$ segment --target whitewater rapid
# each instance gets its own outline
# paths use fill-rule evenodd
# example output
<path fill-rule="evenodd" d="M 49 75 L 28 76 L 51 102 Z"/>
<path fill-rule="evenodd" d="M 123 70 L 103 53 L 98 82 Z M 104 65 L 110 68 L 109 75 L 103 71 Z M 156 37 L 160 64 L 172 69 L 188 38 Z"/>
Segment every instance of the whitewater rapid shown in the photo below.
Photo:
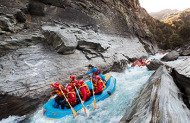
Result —
<path fill-rule="evenodd" d="M 125 111 L 129 106 L 140 90 L 147 81 L 154 71 L 150 71 L 145 67 L 135 67 L 128 70 L 128 69 L 123 73 L 111 72 L 112 76 L 116 78 L 117 82 L 117 86 L 116 91 L 113 96 L 103 101 L 97 103 L 97 108 L 95 111 L 92 103 L 91 105 L 87 107 L 87 110 L 88 116 L 85 116 L 83 109 L 77 112 L 78 115 L 75 119 L 73 115 L 64 117 L 62 119 L 56 120 L 50 120 L 46 118 L 43 116 L 42 111 L 42 106 L 31 116 L 28 122 L 33 123 L 64 123 L 62 122 L 69 123 L 83 123 L 85 122 L 92 123 L 96 122 L 101 123 L 114 123 L 120 121 L 121 118 Z M 23 120 L 23 117 L 11 116 L 8 118 L 4 119 L 0 121 L 0 123 L 16 123 Z M 160 59 L 163 55 L 158 54 L 158 55 L 152 56 L 147 60 L 154 59 Z"/>

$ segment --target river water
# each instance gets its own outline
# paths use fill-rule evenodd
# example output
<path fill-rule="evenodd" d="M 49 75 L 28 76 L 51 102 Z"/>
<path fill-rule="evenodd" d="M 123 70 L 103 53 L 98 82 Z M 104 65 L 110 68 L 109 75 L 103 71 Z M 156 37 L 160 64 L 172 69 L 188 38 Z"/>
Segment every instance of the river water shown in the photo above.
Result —
<path fill-rule="evenodd" d="M 30 117 L 30 123 L 81 123 L 85 123 L 83 122 L 91 123 L 95 123 L 93 122 L 100 123 L 114 123 L 119 121 L 127 108 L 129 107 L 131 103 L 138 93 L 143 86 L 147 81 L 154 71 L 150 71 L 145 67 L 135 67 L 133 68 L 128 70 L 128 69 L 123 73 L 111 72 L 112 76 L 116 78 L 117 82 L 117 87 L 116 91 L 113 96 L 103 101 L 97 103 L 97 108 L 95 111 L 92 104 L 88 107 L 87 108 L 87 116 L 85 116 L 83 109 L 82 109 L 76 113 L 79 115 L 75 118 L 71 115 L 72 116 L 67 116 L 61 119 L 57 120 L 50 120 L 45 118 L 42 114 L 42 107 L 38 107 L 40 108 Z M 0 121 L 0 123 L 16 123 L 22 120 L 23 120 L 24 116 L 20 117 L 15 116 L 11 116 L 8 118 L 4 119 Z M 164 55 L 158 55 L 148 58 L 151 59 L 159 59 Z"/>

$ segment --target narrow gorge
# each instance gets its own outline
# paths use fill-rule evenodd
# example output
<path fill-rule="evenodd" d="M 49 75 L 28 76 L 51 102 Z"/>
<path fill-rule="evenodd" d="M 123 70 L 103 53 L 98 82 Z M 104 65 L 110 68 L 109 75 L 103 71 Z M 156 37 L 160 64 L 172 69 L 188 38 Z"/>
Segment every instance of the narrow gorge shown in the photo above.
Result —
<path fill-rule="evenodd" d="M 85 74 L 88 70 L 88 65 L 91 64 L 98 66 L 103 74 L 110 72 L 118 79 L 118 88 L 124 90 L 130 90 L 125 93 L 125 91 L 116 91 L 116 97 L 113 97 L 116 105 L 119 104 L 118 99 L 121 98 L 124 102 L 117 106 L 118 112 L 111 113 L 117 120 L 110 121 L 111 115 L 106 120 L 100 120 L 100 122 L 150 122 L 179 122 L 188 123 L 190 120 L 189 101 L 189 69 L 189 57 L 180 61 L 181 66 L 171 66 L 170 62 L 158 60 L 152 67 L 156 72 L 147 70 L 147 68 L 127 70 L 134 61 L 140 57 L 144 60 L 153 57 L 159 50 L 157 43 L 145 20 L 154 19 L 140 5 L 138 0 L 44 0 L 0 0 L 0 114 L 0 122 L 11 116 L 27 116 L 19 122 L 50 122 L 40 118 L 42 112 L 40 108 L 50 97 L 49 83 L 54 82 L 59 82 L 65 86 L 69 81 L 69 76 L 74 75 L 79 79 L 87 80 L 90 78 Z M 78 120 L 69 117 L 62 121 L 69 122 L 81 122 L 84 120 L 91 122 L 92 117 L 86 119 L 79 116 Z M 99 110 L 103 111 L 107 104 L 102 102 Z M 138 82 L 135 87 L 130 82 Z M 111 108 L 104 111 L 111 112 Z M 99 116 L 96 112 L 95 110 L 95 116 Z M 92 115 L 93 110 L 89 109 Z M 154 61 L 150 61 L 150 66 L 153 62 Z M 122 83 L 126 84 L 123 88 Z M 130 95 L 130 91 L 134 92 Z M 179 54 L 174 60 L 178 58 Z M 108 105 L 113 107 L 114 105 Z"/>

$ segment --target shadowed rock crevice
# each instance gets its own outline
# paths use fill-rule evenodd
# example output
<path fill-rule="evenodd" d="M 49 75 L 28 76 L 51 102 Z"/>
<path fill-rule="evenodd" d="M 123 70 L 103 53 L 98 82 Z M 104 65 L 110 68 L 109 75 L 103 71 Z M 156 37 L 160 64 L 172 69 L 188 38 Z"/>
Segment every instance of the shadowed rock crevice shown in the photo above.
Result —
<path fill-rule="evenodd" d="M 187 107 L 190 109 L 190 94 L 189 91 L 190 85 L 189 81 L 190 83 L 190 78 L 187 77 L 178 73 L 175 69 L 173 69 L 171 74 L 173 77 L 176 84 L 180 90 L 183 94 L 182 93 L 183 100 Z"/>
<path fill-rule="evenodd" d="M 39 102 L 38 100 L 41 98 L 36 99 L 32 99 L 27 97 L 23 98 L 14 96 L 11 96 L 6 94 L 4 95 L 0 94 L 0 111 L 1 115 L 0 116 L 0 121 L 3 118 L 5 118 L 11 115 L 18 115 L 22 116 L 28 114 L 28 113 L 32 113 L 32 111 L 35 111 L 40 103 Z M 47 96 L 46 99 L 46 100 L 41 101 L 44 102 L 47 100 Z M 44 97 L 42 98 L 44 99 Z"/>
<path fill-rule="evenodd" d="M 83 41 L 78 41 L 78 44 L 77 49 L 81 51 L 83 53 L 84 53 L 87 59 L 90 60 L 93 58 L 100 57 L 105 61 L 104 56 L 101 54 L 104 52 L 109 48 L 106 48 L 106 49 L 102 47 L 100 43 L 91 42 Z"/>

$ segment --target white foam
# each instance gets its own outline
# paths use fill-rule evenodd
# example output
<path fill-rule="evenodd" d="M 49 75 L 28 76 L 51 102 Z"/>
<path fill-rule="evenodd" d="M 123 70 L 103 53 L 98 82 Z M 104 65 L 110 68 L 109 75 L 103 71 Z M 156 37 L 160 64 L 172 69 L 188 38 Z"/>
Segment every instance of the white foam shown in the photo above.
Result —
<path fill-rule="evenodd" d="M 9 116 L 9 117 L 1 120 L 0 123 L 18 123 L 26 118 L 24 117 L 26 116 L 20 116 L 22 117 L 18 116 Z"/>

